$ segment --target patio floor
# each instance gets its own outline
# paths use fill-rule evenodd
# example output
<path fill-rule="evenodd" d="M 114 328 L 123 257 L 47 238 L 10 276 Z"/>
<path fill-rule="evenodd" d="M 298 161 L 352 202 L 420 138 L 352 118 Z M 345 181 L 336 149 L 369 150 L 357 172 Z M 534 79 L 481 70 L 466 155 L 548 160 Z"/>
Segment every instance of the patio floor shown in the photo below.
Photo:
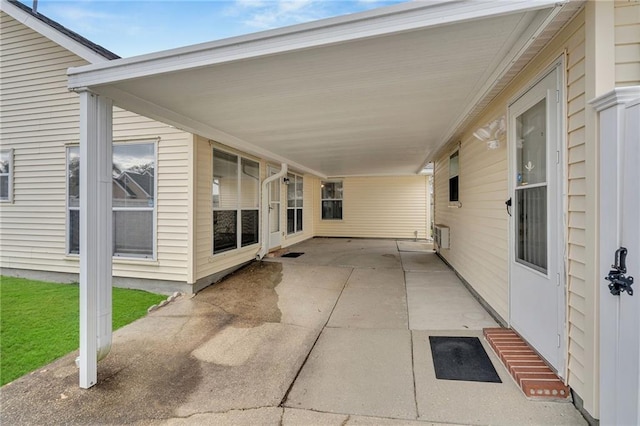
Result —
<path fill-rule="evenodd" d="M 112 353 L 99 364 L 99 384 L 90 390 L 79 389 L 73 354 L 1 388 L 2 424 L 66 423 L 71 424 L 331 424 L 417 424 L 432 423 L 481 424 L 587 424 L 571 403 L 545 402 L 527 400 L 481 336 L 483 327 L 496 327 L 496 323 L 466 289 L 451 270 L 423 242 L 351 239 L 313 239 L 288 249 L 305 254 L 297 258 L 275 258 L 259 263 L 254 263 L 192 297 L 184 296 L 115 333 Z M 436 380 L 428 336 L 479 336 L 503 383 L 488 383 Z"/>

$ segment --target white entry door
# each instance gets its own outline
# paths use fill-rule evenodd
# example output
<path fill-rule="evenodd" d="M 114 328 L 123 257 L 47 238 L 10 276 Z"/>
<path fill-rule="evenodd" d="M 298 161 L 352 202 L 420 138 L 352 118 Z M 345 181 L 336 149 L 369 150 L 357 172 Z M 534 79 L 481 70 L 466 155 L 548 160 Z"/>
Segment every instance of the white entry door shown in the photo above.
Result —
<path fill-rule="evenodd" d="M 639 425 L 640 420 L 640 286 L 637 282 L 640 278 L 640 167 L 640 87 L 621 89 L 594 102 L 597 109 L 603 108 L 600 113 L 600 189 L 600 269 L 603 276 L 599 283 L 600 311 L 600 424 L 605 425 Z M 613 295 L 608 286 L 610 282 L 604 279 L 613 268 L 612 264 L 616 263 L 615 252 L 624 247 L 627 252 L 624 278 L 634 277 L 636 283 L 632 285 L 633 295 L 625 291 Z"/>
<path fill-rule="evenodd" d="M 281 218 L 280 211 L 281 213 L 280 186 L 280 179 L 277 179 L 269 184 L 269 226 L 270 232 L 269 237 L 269 249 L 281 246 Z M 270 176 L 275 174 L 279 171 L 270 167 L 268 168 Z"/>
<path fill-rule="evenodd" d="M 557 67 L 509 107 L 509 138 L 511 150 L 511 186 L 512 190 L 510 254 L 510 325 L 520 334 L 562 375 L 563 371 L 564 311 L 564 296 L 562 246 L 563 234 L 562 230 L 561 175 L 562 158 L 561 147 L 560 68 Z"/>

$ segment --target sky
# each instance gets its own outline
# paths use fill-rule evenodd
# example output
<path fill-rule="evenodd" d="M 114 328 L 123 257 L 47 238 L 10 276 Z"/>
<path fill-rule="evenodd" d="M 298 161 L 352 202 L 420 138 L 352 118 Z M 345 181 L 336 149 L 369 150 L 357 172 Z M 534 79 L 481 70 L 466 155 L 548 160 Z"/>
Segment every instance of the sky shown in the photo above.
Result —
<path fill-rule="evenodd" d="M 275 28 L 392 5 L 407 0 L 158 0 L 152 1 L 122 0 L 38 0 L 37 11 L 122 57 L 128 57 Z M 30 8 L 34 0 L 19 0 Z"/>

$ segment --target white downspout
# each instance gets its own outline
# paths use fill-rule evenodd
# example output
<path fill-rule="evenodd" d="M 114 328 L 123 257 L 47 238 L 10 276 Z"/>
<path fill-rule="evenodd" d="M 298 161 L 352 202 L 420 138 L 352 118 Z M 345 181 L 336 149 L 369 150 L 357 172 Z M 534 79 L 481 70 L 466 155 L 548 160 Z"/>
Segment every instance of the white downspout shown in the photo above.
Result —
<path fill-rule="evenodd" d="M 286 176 L 288 171 L 288 167 L 286 163 L 282 163 L 281 170 L 277 173 L 266 178 L 262 183 L 261 209 L 262 215 L 262 244 L 260 249 L 256 255 L 256 260 L 260 260 L 268 253 L 269 247 L 269 238 L 270 234 L 269 219 L 269 196 L 268 185 L 274 181 Z"/>

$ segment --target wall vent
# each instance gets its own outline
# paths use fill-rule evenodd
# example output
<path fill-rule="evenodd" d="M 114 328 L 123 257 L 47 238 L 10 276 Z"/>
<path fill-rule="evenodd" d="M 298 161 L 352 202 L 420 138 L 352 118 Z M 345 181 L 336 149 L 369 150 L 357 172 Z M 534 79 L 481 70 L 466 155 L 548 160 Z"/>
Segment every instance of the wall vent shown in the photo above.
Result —
<path fill-rule="evenodd" d="M 435 224 L 434 227 L 434 244 L 437 252 L 441 249 L 450 249 L 450 229 L 447 225 Z"/>

